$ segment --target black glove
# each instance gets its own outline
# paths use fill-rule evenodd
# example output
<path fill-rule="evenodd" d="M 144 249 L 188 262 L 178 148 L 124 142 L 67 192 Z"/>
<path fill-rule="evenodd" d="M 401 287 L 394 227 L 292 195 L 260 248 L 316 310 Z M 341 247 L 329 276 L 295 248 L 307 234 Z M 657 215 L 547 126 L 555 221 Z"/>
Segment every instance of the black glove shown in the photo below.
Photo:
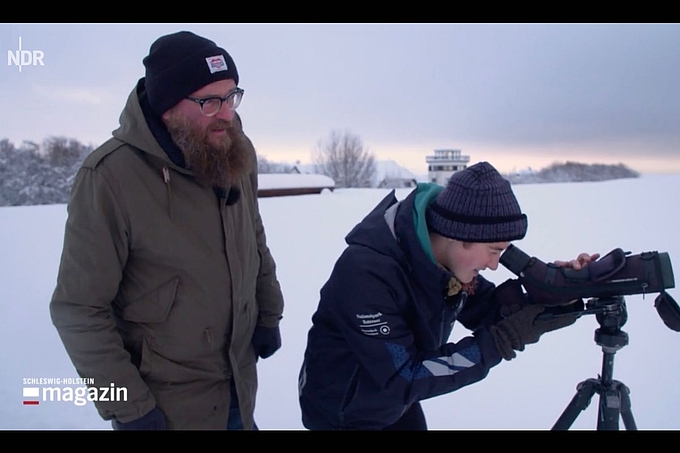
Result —
<path fill-rule="evenodd" d="M 504 308 L 515 311 L 489 329 L 499 352 L 505 360 L 510 360 L 516 357 L 515 351 L 524 351 L 525 345 L 536 343 L 542 334 L 568 326 L 574 323 L 581 313 L 576 313 L 557 316 L 542 320 L 535 319 L 546 309 L 541 305 L 531 305 L 515 306 L 509 305 Z"/>
<path fill-rule="evenodd" d="M 256 354 L 260 358 L 265 359 L 273 355 L 281 346 L 281 338 L 279 326 L 272 328 L 257 325 L 256 327 L 251 341 Z"/>
<path fill-rule="evenodd" d="M 499 314 L 506 317 L 513 313 L 517 312 L 522 307 L 531 303 L 528 296 L 523 291 L 522 286 L 518 279 L 508 279 L 500 285 L 495 288 L 492 296 L 498 305 L 499 309 Z"/>
<path fill-rule="evenodd" d="M 123 423 L 113 419 L 112 423 L 114 430 L 163 430 L 167 429 L 165 415 L 158 407 L 154 407 L 154 409 L 145 415 L 131 422 Z"/>

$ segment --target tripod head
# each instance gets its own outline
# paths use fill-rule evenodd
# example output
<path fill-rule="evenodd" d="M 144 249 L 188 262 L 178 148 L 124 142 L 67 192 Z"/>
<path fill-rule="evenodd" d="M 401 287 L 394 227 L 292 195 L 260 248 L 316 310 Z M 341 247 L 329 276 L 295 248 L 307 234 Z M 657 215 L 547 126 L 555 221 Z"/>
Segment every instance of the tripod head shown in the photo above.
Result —
<path fill-rule="evenodd" d="M 595 342 L 601 347 L 606 348 L 605 352 L 615 352 L 628 344 L 628 334 L 620 329 L 627 322 L 628 316 L 625 300 L 623 296 L 614 296 L 603 298 L 591 298 L 584 305 L 580 302 L 558 307 L 545 307 L 545 311 L 536 318 L 541 320 L 545 320 L 560 316 L 571 315 L 576 315 L 580 317 L 584 315 L 595 315 L 600 326 L 595 333 Z"/>
<path fill-rule="evenodd" d="M 588 300 L 582 314 L 595 314 L 600 327 L 595 332 L 595 343 L 602 347 L 604 352 L 614 353 L 628 344 L 628 334 L 620 329 L 626 323 L 628 318 L 625 300 L 623 296 L 615 296 L 607 298 L 595 298 Z"/>

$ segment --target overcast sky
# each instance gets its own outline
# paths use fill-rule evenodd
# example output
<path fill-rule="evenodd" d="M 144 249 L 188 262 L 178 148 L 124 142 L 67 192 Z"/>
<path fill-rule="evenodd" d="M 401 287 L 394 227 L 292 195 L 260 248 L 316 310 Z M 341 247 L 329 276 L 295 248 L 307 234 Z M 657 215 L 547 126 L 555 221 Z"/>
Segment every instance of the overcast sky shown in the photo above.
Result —
<path fill-rule="evenodd" d="M 128 95 L 144 71 L 142 61 L 153 41 L 161 35 L 187 29 L 215 41 L 234 57 L 245 94 L 240 110 L 246 131 L 262 155 L 276 161 L 309 161 L 316 144 L 334 129 L 352 131 L 381 159 L 391 158 L 420 175 L 426 172 L 425 156 L 440 148 L 460 149 L 474 161 L 488 160 L 504 172 L 527 167 L 540 168 L 555 161 L 575 160 L 583 162 L 624 163 L 644 173 L 680 172 L 680 24 L 135 24 L 0 24 L 0 136 L 19 145 L 24 139 L 40 142 L 49 135 L 69 136 L 87 143 L 101 144 L 118 125 L 118 117 Z M 42 50 L 44 66 L 15 66 L 7 55 L 19 49 L 19 37 L 24 51 Z"/>

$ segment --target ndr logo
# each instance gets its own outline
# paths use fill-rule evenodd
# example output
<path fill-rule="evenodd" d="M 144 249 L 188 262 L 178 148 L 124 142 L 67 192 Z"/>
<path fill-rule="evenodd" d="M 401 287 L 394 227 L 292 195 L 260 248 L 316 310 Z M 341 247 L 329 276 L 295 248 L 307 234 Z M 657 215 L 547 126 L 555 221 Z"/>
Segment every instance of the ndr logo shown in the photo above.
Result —
<path fill-rule="evenodd" d="M 20 73 L 22 66 L 38 65 L 44 66 L 43 59 L 44 55 L 43 51 L 39 50 L 27 51 L 29 50 L 22 50 L 22 44 L 21 37 L 19 37 L 19 49 L 15 51 L 8 51 L 8 66 L 14 65 L 19 67 Z"/>

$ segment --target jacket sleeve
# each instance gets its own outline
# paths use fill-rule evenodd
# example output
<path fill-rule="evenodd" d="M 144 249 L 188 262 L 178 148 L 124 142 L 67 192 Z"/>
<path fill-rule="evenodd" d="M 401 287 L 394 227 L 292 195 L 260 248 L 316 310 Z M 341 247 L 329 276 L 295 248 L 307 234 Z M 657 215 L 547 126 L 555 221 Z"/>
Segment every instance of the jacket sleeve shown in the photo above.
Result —
<path fill-rule="evenodd" d="M 409 292 L 406 277 L 395 263 L 367 253 L 359 259 L 341 259 L 342 278 L 332 278 L 329 286 L 323 289 L 335 298 L 331 306 L 347 342 L 361 364 L 361 369 L 358 373 L 354 396 L 347 402 L 346 413 L 374 418 L 388 424 L 397 420 L 408 405 L 414 402 L 450 392 L 483 379 L 492 367 L 499 363 L 501 358 L 488 331 L 484 327 L 455 343 L 448 343 L 434 350 L 419 349 L 414 332 L 413 301 L 408 302 Z M 375 415 L 378 410 L 385 410 L 381 415 Z M 380 403 L 375 402 L 376 398 L 382 399 Z"/>
<path fill-rule="evenodd" d="M 277 327 L 282 316 L 284 305 L 283 295 L 276 274 L 276 264 L 267 244 L 265 231 L 259 209 L 259 204 L 257 196 L 258 188 L 258 177 L 256 152 L 254 146 L 243 130 L 240 116 L 236 115 L 235 119 L 239 122 L 244 137 L 252 151 L 252 161 L 253 169 L 250 175 L 250 183 L 253 193 L 255 219 L 256 237 L 258 252 L 260 259 L 260 266 L 257 279 L 256 294 L 259 309 L 258 324 L 265 327 Z"/>
<path fill-rule="evenodd" d="M 125 218 L 111 187 L 102 175 L 93 168 L 82 167 L 75 178 L 68 207 L 68 217 L 65 227 L 64 244 L 56 286 L 50 305 L 51 318 L 80 377 L 94 378 L 94 386 L 100 388 L 113 386 L 127 388 L 127 402 L 95 402 L 100 415 L 107 420 L 115 417 L 119 422 L 128 422 L 136 419 L 151 411 L 157 403 L 133 364 L 129 354 L 124 348 L 112 312 L 112 302 L 116 295 L 128 254 L 126 235 L 127 227 Z"/>

